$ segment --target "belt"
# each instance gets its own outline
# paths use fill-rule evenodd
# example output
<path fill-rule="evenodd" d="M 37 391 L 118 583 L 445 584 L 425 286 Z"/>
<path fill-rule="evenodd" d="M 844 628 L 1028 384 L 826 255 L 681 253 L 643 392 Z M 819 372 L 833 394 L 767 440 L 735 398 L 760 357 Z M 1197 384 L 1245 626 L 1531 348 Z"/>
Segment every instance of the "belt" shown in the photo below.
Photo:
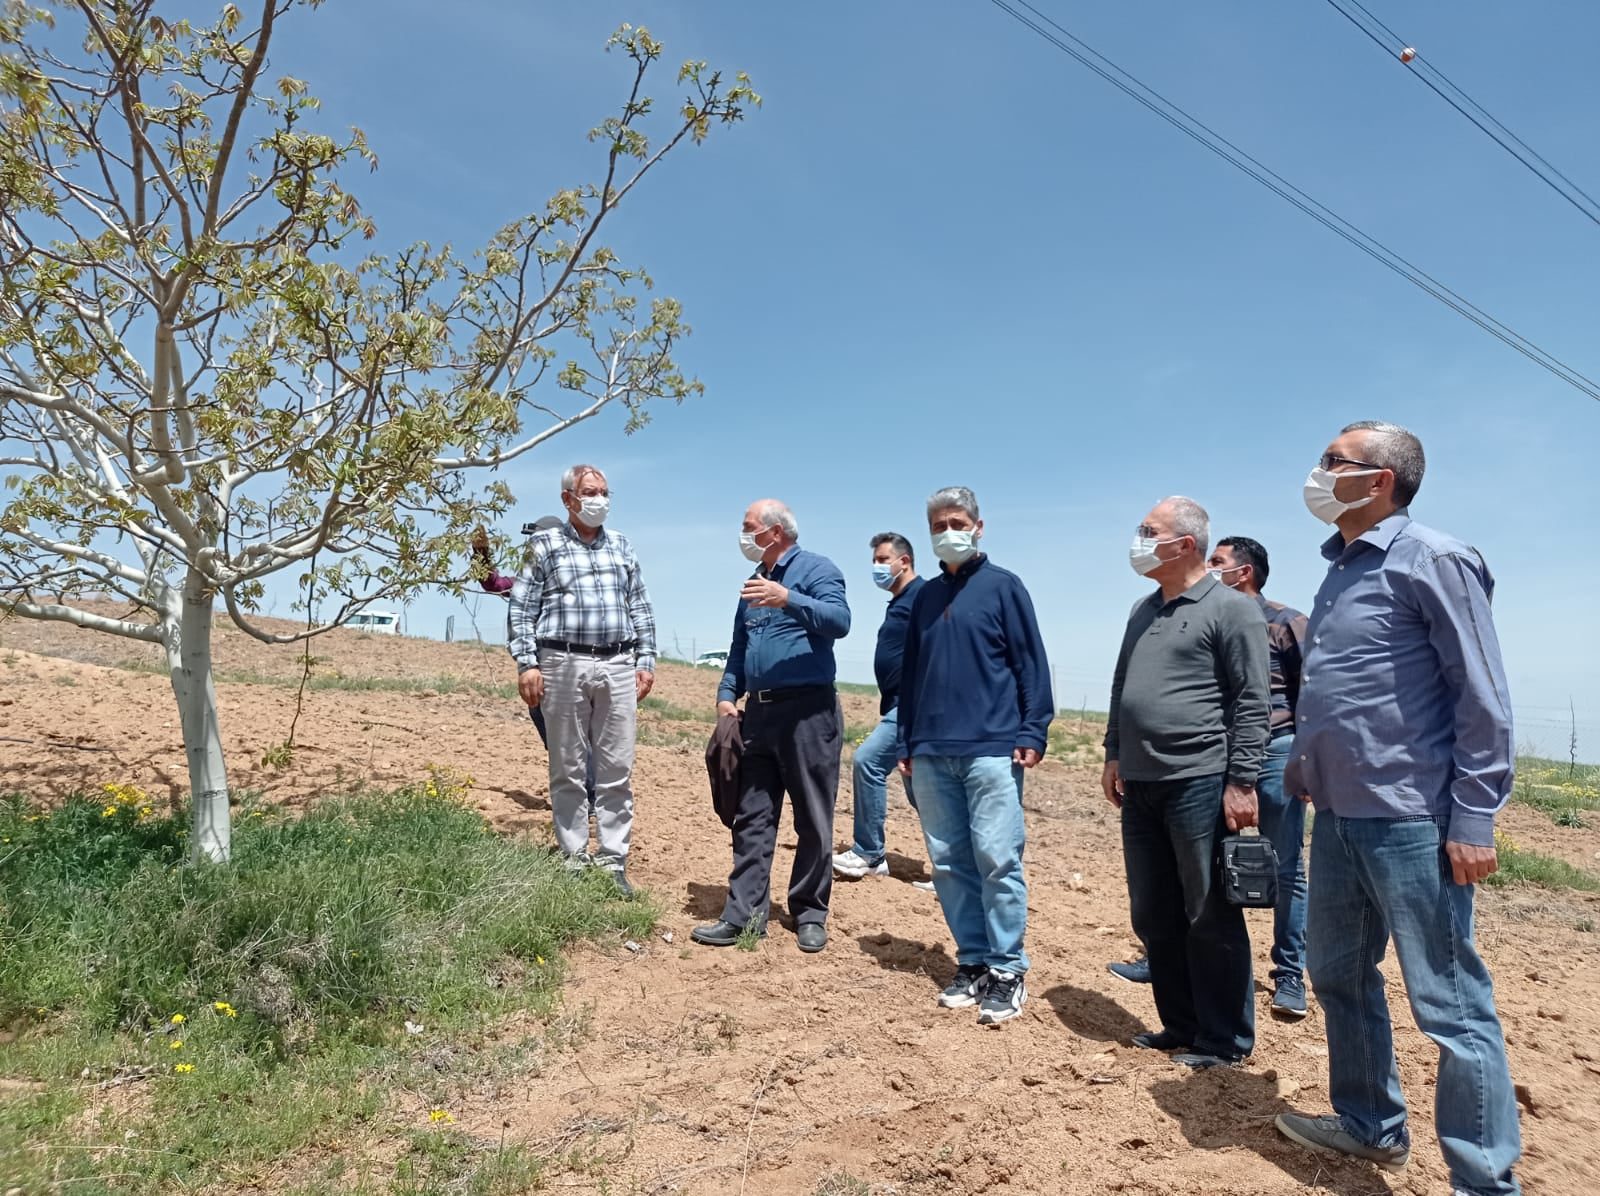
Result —
<path fill-rule="evenodd" d="M 617 655 L 630 651 L 635 647 L 636 641 L 621 641 L 613 643 L 597 645 L 550 639 L 539 639 L 536 646 L 542 650 L 552 650 L 601 657 Z"/>
<path fill-rule="evenodd" d="M 757 690 L 752 692 L 751 697 L 756 703 L 763 704 L 782 702 L 820 696 L 826 694 L 830 695 L 834 693 L 834 687 L 830 685 L 816 685 L 790 688 Z"/>

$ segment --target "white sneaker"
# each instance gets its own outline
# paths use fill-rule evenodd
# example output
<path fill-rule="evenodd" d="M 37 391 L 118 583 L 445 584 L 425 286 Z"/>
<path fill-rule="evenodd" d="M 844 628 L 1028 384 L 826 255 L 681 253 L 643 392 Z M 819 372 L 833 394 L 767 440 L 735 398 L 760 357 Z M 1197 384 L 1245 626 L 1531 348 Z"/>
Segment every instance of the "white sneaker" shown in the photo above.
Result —
<path fill-rule="evenodd" d="M 834 854 L 832 858 L 832 869 L 841 876 L 857 879 L 870 875 L 875 876 L 887 876 L 890 872 L 885 858 L 874 865 L 852 848 L 846 852 Z"/>
<path fill-rule="evenodd" d="M 935 891 L 934 883 L 930 880 L 918 880 L 911 882 L 913 888 L 931 893 Z"/>

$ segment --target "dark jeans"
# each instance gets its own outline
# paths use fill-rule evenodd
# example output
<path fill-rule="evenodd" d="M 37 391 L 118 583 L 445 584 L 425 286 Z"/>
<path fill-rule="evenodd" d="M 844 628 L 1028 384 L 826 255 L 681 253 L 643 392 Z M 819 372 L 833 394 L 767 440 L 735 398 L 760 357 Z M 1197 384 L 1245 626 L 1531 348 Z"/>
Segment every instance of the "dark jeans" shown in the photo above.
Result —
<path fill-rule="evenodd" d="M 543 745 L 548 749 L 548 736 L 543 707 L 529 707 L 530 716 Z M 586 780 L 586 792 L 591 815 L 594 811 L 595 793 L 595 765 L 592 751 L 587 761 Z"/>
<path fill-rule="evenodd" d="M 1167 781 L 1125 781 L 1121 823 L 1133 927 L 1148 951 L 1154 996 L 1163 1028 L 1200 1052 L 1236 1060 L 1252 1052 L 1255 1034 L 1251 947 L 1242 910 L 1227 903 L 1219 883 L 1220 841 L 1227 833 L 1222 812 L 1223 775 Z"/>
<path fill-rule="evenodd" d="M 1278 859 L 1278 898 L 1274 911 L 1274 935 L 1271 976 L 1274 982 L 1285 979 L 1303 980 L 1306 933 L 1307 882 L 1303 848 L 1306 804 L 1284 792 L 1283 773 L 1293 745 L 1293 735 L 1284 735 L 1270 740 L 1257 781 L 1260 833 L 1271 842 Z"/>
<path fill-rule="evenodd" d="M 722 920 L 741 926 L 766 917 L 770 898 L 771 873 L 784 794 L 789 794 L 798 842 L 788 889 L 788 910 L 798 925 L 826 922 L 831 893 L 833 821 L 840 769 L 843 720 L 836 694 L 830 689 L 819 689 L 816 694 L 779 702 L 748 702 L 742 723 L 741 798 L 732 829 L 733 863 Z"/>

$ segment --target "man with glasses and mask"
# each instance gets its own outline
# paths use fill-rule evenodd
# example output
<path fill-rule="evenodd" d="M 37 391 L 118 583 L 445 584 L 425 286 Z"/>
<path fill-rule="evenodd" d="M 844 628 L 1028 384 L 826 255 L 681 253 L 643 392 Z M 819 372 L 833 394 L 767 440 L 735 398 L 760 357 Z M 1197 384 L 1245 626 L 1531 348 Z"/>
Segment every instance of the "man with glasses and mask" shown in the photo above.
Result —
<path fill-rule="evenodd" d="M 691 938 L 704 945 L 731 946 L 745 933 L 766 934 L 773 862 L 784 795 L 789 794 L 798 842 L 788 888 L 788 907 L 800 951 L 811 953 L 825 949 L 832 876 L 833 819 L 843 738 L 843 720 L 836 690 L 835 641 L 847 635 L 851 621 L 843 574 L 831 560 L 798 547 L 798 524 L 789 508 L 773 498 L 754 502 L 745 512 L 740 539 L 741 554 L 759 567 L 741 588 L 726 670 L 718 690 L 718 718 L 738 718 L 737 699 L 748 694 L 742 725 L 741 792 L 732 828 L 733 862 L 724 909 L 718 921 L 692 929 Z"/>
<path fill-rule="evenodd" d="M 1133 1036 L 1135 1046 L 1172 1052 L 1175 1062 L 1197 1069 L 1237 1063 L 1253 1050 L 1255 1030 L 1251 948 L 1242 910 L 1226 901 L 1220 879 L 1221 840 L 1226 833 L 1257 824 L 1255 787 L 1268 737 L 1270 698 L 1267 638 L 1262 611 L 1253 600 L 1221 584 L 1205 567 L 1210 522 L 1203 508 L 1186 497 L 1171 497 L 1156 505 L 1139 526 L 1129 556 L 1133 570 L 1160 587 L 1133 607 L 1117 660 L 1110 695 L 1103 788 L 1108 802 L 1119 808 L 1133 927 L 1148 951 L 1152 987 L 1162 1028 Z"/>
<path fill-rule="evenodd" d="M 511 592 L 508 614 L 508 649 L 518 665 L 518 691 L 527 706 L 544 709 L 548 739 L 551 808 L 558 846 L 574 868 L 594 863 L 608 871 L 625 896 L 632 892 L 625 870 L 633 819 L 632 771 L 636 744 L 637 703 L 649 693 L 654 680 L 655 624 L 635 552 L 625 537 L 604 528 L 611 502 L 606 475 L 590 464 L 569 468 L 561 479 L 561 496 L 569 521 L 529 537 L 525 561 Z M 592 755 L 599 854 L 591 858 L 586 776 Z"/>
<path fill-rule="evenodd" d="M 1025 831 L 1022 803 L 1023 774 L 1042 759 L 1054 710 L 1049 665 L 1030 598 L 1021 580 L 979 551 L 983 528 L 975 495 L 963 486 L 937 490 L 927 501 L 929 528 L 941 569 L 917 594 L 906 635 L 898 733 L 901 770 L 914 785 L 939 903 L 957 947 L 958 972 L 937 1000 L 945 1008 L 979 1007 L 979 1025 L 997 1025 L 1017 1016 L 1025 1001 L 1027 890 L 1023 866 Z"/>
<path fill-rule="evenodd" d="M 1409 1134 L 1380 962 L 1392 937 L 1415 1022 L 1439 1047 L 1434 1122 L 1456 1196 L 1510 1196 L 1521 1191 L 1512 1171 L 1521 1151 L 1517 1104 L 1487 967 L 1474 945 L 1474 887 L 1497 869 L 1493 820 L 1512 792 L 1514 753 L 1510 700 L 1491 612 L 1493 579 L 1480 553 L 1462 541 L 1413 521 L 1408 510 L 1422 482 L 1426 460 L 1419 439 L 1399 425 L 1367 420 L 1345 427 L 1307 478 L 1303 494 L 1310 512 L 1338 529 L 1321 547 L 1329 568 L 1312 608 L 1286 789 L 1315 804 L 1308 905 L 1309 969 L 1326 1022 L 1332 1116 L 1278 1115 L 1276 1125 L 1288 1138 L 1320 1152 L 1346 1154 L 1398 1171 L 1409 1159 Z"/>
<path fill-rule="evenodd" d="M 1307 617 L 1301 612 L 1263 597 L 1261 591 L 1269 575 L 1268 551 L 1256 540 L 1236 535 L 1219 540 L 1208 562 L 1208 572 L 1226 586 L 1252 597 L 1259 604 L 1267 625 L 1271 696 L 1271 731 L 1257 783 L 1258 817 L 1262 834 L 1271 841 L 1278 860 L 1278 896 L 1274 916 L 1274 942 L 1271 953 L 1274 990 L 1271 1007 L 1275 1014 L 1294 1021 L 1309 1015 L 1304 980 L 1306 877 L 1303 856 L 1305 803 L 1285 794 L 1282 777 L 1292 746 Z M 1148 958 L 1131 963 L 1107 964 L 1113 974 L 1138 982 L 1149 983 Z"/>
<path fill-rule="evenodd" d="M 888 531 L 871 537 L 873 584 L 891 595 L 878 635 L 874 659 L 875 676 L 880 690 L 880 722 L 853 751 L 853 842 L 849 850 L 833 856 L 833 869 L 838 875 L 853 879 L 889 875 L 886 853 L 887 782 L 891 772 L 897 771 L 898 705 L 904 646 L 912 602 L 924 583 L 915 571 L 913 547 L 903 535 Z M 900 777 L 909 802 L 915 807 L 915 795 L 909 776 Z M 916 881 L 913 886 L 932 891 L 932 882 Z"/>

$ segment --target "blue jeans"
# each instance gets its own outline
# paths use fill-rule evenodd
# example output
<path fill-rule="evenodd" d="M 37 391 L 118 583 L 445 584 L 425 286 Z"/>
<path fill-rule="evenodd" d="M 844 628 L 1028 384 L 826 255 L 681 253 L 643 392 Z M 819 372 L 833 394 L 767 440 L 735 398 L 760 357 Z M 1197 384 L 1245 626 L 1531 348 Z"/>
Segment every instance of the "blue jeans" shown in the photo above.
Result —
<path fill-rule="evenodd" d="M 1023 945 L 1026 927 L 1027 891 L 1023 871 L 1024 825 L 1021 801 L 1023 771 L 1007 757 L 916 756 L 912 762 L 919 812 L 932 869 L 934 889 L 956 944 L 958 964 L 988 967 L 1020 974 L 1030 967 Z"/>
<path fill-rule="evenodd" d="M 1441 1051 L 1435 1098 L 1436 1129 L 1454 1190 L 1479 1196 L 1511 1196 L 1521 1191 L 1511 1171 L 1521 1152 L 1518 1112 L 1489 973 L 1473 942 L 1474 887 L 1454 884 L 1440 826 L 1432 818 L 1352 819 L 1320 813 L 1313 825 L 1309 913 L 1309 970 L 1326 1020 L 1332 1105 L 1350 1134 L 1369 1145 L 1388 1145 L 1407 1139 L 1406 1113 L 1393 1046 L 1389 1010 L 1378 965 L 1392 936 L 1415 1022 Z"/>
<path fill-rule="evenodd" d="M 1124 780 L 1121 826 L 1133 928 L 1146 947 L 1150 964 L 1153 994 L 1163 1028 L 1200 1052 L 1228 1059 L 1241 1059 L 1253 1050 L 1255 1031 L 1251 949 L 1242 909 L 1227 903 L 1220 882 L 1221 838 L 1227 834 L 1222 807 L 1223 775 L 1164 781 Z"/>
<path fill-rule="evenodd" d="M 1283 773 L 1292 748 L 1293 735 L 1284 735 L 1269 742 L 1257 782 L 1260 831 L 1271 842 L 1278 859 L 1278 898 L 1274 913 L 1274 941 L 1271 953 L 1273 980 L 1302 980 L 1304 968 L 1307 885 L 1303 846 L 1306 804 L 1284 793 Z"/>
<path fill-rule="evenodd" d="M 887 812 L 887 782 L 891 773 L 897 769 L 897 710 L 891 709 L 855 750 L 853 769 L 853 850 L 874 867 L 885 858 L 885 827 Z M 915 808 L 911 778 L 901 777 L 908 799 Z"/>

